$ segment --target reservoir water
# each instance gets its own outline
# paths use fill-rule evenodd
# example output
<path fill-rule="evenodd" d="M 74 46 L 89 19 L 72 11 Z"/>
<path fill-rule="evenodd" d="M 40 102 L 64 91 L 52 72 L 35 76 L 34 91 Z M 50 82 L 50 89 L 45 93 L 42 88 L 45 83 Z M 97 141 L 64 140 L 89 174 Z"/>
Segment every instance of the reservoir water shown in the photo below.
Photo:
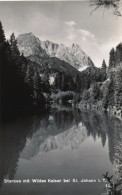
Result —
<path fill-rule="evenodd" d="M 94 111 L 81 110 L 66 108 L 54 109 L 41 115 L 33 115 L 35 116 L 21 118 L 5 124 L 0 130 L 0 194 L 21 195 L 101 195 L 104 191 L 105 183 L 103 180 L 103 176 L 108 170 L 109 175 L 113 175 L 118 177 L 121 176 L 122 170 L 121 162 L 122 158 L 122 121 L 115 117 L 107 114 Z"/>

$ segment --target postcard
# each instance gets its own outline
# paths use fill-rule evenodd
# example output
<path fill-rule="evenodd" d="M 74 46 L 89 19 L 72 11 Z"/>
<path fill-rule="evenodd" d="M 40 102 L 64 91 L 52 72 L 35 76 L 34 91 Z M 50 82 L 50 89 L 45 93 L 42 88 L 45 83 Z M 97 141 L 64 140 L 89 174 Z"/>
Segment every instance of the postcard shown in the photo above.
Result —
<path fill-rule="evenodd" d="M 92 0 L 90 1 L 0 1 L 0 195 L 122 195 L 122 19 L 121 0 Z"/>

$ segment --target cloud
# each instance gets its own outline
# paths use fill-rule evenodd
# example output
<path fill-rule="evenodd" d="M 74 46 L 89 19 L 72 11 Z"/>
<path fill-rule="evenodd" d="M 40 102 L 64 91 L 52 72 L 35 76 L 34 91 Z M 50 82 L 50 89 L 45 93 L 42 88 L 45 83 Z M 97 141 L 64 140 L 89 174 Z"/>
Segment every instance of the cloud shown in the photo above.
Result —
<path fill-rule="evenodd" d="M 68 39 L 73 41 L 75 39 L 76 35 L 75 35 L 71 33 L 69 33 L 71 34 L 67 36 Z"/>
<path fill-rule="evenodd" d="M 88 56 L 90 56 L 93 61 L 94 63 L 95 61 L 95 65 L 99 67 L 101 65 L 103 58 L 104 55 L 103 56 L 100 54 L 105 54 L 104 53 L 101 46 L 99 42 L 93 33 L 88 30 L 80 28 L 82 27 L 75 24 L 77 23 L 75 21 L 71 21 L 69 22 L 65 22 L 66 25 L 67 23 L 67 27 L 65 29 L 65 38 L 64 42 L 69 46 L 73 43 L 77 43 L 83 50 Z M 97 56 L 96 54 L 97 52 Z"/>
<path fill-rule="evenodd" d="M 76 41 L 76 39 L 79 39 L 84 41 L 84 40 L 88 39 L 95 40 L 95 35 L 91 32 L 87 30 L 80 28 L 75 24 L 78 24 L 74 21 L 71 21 L 67 22 L 63 22 L 67 25 L 66 29 L 67 39 L 71 40 L 74 41 L 72 40 Z"/>
<path fill-rule="evenodd" d="M 64 22 L 66 25 L 71 26 L 75 26 L 76 24 L 76 22 L 74 21 L 70 21 L 68 22 Z"/>
<path fill-rule="evenodd" d="M 64 38 L 63 42 L 67 44 L 69 46 L 73 43 L 77 43 L 83 50 L 93 61 L 97 67 L 100 67 L 102 63 L 103 59 L 105 59 L 107 64 L 108 64 L 109 58 L 109 53 L 112 47 L 115 47 L 120 41 L 118 40 L 122 40 L 122 38 L 121 33 L 118 34 L 118 36 L 112 36 L 107 40 L 102 42 L 97 35 L 87 29 L 85 29 L 80 26 L 74 21 L 69 21 L 71 22 L 65 22 L 65 30 Z M 121 30 L 119 31 L 120 32 L 121 32 Z"/>
<path fill-rule="evenodd" d="M 95 39 L 95 38 L 94 34 L 89 31 L 82 29 L 79 30 L 79 31 L 84 38 L 86 38 Z"/>

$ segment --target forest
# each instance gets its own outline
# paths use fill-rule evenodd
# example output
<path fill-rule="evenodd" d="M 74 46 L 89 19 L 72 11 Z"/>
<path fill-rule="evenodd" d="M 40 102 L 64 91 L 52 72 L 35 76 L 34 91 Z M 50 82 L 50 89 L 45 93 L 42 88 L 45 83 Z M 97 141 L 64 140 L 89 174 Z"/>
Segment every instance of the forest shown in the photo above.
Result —
<path fill-rule="evenodd" d="M 116 46 L 116 48 L 112 48 L 109 54 L 109 63 L 107 66 L 104 59 L 100 68 L 93 66 L 88 67 L 84 71 L 80 72 L 73 67 L 72 67 L 67 63 L 56 58 L 42 58 L 40 64 L 32 61 L 24 56 L 23 53 L 20 53 L 18 47 L 16 38 L 13 32 L 9 40 L 6 39 L 4 30 L 1 21 L 0 23 L 0 100 L 1 114 L 0 118 L 3 119 L 17 113 L 20 114 L 23 110 L 29 112 L 35 110 L 43 110 L 45 106 L 51 107 L 52 102 L 60 103 L 62 104 L 71 101 L 72 105 L 80 106 L 84 106 L 88 108 L 94 107 L 106 110 L 112 108 L 116 114 L 117 111 L 122 116 L 122 43 Z M 55 81 L 51 85 L 50 80 L 50 75 L 55 75 Z M 64 68 L 67 67 L 67 70 Z"/>

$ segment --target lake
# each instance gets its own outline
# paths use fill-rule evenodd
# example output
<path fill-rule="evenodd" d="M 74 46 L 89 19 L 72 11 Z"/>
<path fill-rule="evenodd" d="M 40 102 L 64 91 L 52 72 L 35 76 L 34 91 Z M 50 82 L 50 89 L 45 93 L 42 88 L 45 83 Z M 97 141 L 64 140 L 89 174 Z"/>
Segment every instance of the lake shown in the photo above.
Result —
<path fill-rule="evenodd" d="M 122 144 L 122 121 L 114 116 L 96 111 L 81 110 L 62 107 L 57 109 L 55 108 L 46 112 L 42 115 L 36 115 L 17 119 L 2 126 L 0 132 L 0 194 L 21 195 L 101 195 L 104 191 L 105 183 L 103 180 L 103 175 L 108 171 L 110 176 L 113 174 L 118 177 L 121 176 Z"/>

